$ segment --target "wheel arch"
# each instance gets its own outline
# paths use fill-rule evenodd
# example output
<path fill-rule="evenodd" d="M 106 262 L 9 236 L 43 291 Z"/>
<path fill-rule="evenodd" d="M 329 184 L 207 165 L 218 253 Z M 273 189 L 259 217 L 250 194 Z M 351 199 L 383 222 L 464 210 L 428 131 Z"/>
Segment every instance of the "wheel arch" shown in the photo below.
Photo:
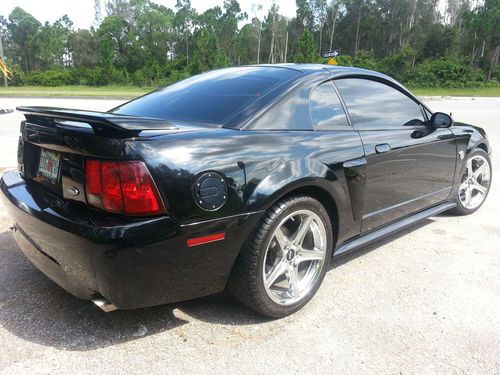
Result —
<path fill-rule="evenodd" d="M 334 169 L 314 158 L 294 160 L 282 164 L 261 180 L 254 188 L 246 201 L 245 208 L 247 212 L 258 211 L 265 211 L 287 196 L 304 194 L 312 196 L 322 203 L 328 211 L 331 218 L 336 242 L 341 242 L 353 236 L 358 235 L 361 227 L 361 220 L 355 212 L 353 204 L 359 197 L 349 189 L 344 169 L 343 167 Z"/>
<path fill-rule="evenodd" d="M 487 153 L 489 153 L 489 148 L 485 141 L 480 141 L 473 149 L 473 150 L 477 148 L 484 150 Z"/>
<path fill-rule="evenodd" d="M 275 200 L 271 205 L 272 206 L 280 201 L 291 197 L 298 196 L 307 196 L 315 199 L 322 204 L 325 208 L 329 216 L 333 234 L 333 245 L 335 247 L 338 236 L 339 224 L 339 220 L 337 204 L 334 198 L 328 191 L 323 188 L 316 185 L 311 184 L 298 187 L 286 193 Z"/>

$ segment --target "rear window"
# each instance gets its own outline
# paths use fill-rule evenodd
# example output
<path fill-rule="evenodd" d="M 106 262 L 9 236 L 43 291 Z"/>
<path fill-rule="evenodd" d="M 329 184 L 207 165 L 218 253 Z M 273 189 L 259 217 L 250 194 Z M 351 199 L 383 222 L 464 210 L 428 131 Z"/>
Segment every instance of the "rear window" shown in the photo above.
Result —
<path fill-rule="evenodd" d="M 158 90 L 113 109 L 112 112 L 122 114 L 191 122 L 221 124 L 225 123 L 246 107 L 287 80 L 300 73 L 291 69 L 252 67 L 242 67 L 224 69 L 201 74 L 179 82 L 165 88 Z"/>

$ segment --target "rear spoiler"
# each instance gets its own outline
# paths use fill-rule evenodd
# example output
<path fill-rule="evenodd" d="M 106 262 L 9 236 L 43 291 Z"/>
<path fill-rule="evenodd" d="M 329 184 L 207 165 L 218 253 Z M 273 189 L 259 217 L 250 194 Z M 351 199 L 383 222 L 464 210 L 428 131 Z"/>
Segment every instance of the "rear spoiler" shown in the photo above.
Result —
<path fill-rule="evenodd" d="M 69 109 L 52 107 L 28 106 L 16 107 L 18 111 L 23 112 L 28 122 L 43 125 L 53 125 L 57 127 L 61 127 L 65 129 L 78 129 L 91 127 L 95 133 L 120 132 L 126 135 L 133 135 L 145 130 L 173 130 L 177 129 L 174 125 L 164 119 L 141 117 L 105 112 L 89 111 L 74 109 Z"/>

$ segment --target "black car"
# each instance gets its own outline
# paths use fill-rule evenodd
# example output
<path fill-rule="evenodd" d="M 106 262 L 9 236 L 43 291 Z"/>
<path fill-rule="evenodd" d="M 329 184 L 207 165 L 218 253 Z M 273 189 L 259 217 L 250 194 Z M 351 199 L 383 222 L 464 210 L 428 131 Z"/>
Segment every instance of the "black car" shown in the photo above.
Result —
<path fill-rule="evenodd" d="M 362 69 L 316 65 L 265 65 L 223 69 L 198 75 L 124 104 L 105 113 L 45 107 L 19 107 L 27 119 L 21 123 L 17 171 L 4 174 L 0 182 L 3 200 L 12 218 L 14 236 L 26 256 L 50 278 L 77 297 L 94 300 L 103 310 L 136 308 L 185 300 L 229 290 L 237 299 L 262 314 L 279 318 L 299 310 L 312 298 L 322 282 L 331 259 L 433 215 L 453 209 L 458 214 L 471 214 L 483 204 L 491 183 L 490 147 L 484 129 L 454 122 L 446 113 L 434 113 L 401 85 L 385 75 Z"/>

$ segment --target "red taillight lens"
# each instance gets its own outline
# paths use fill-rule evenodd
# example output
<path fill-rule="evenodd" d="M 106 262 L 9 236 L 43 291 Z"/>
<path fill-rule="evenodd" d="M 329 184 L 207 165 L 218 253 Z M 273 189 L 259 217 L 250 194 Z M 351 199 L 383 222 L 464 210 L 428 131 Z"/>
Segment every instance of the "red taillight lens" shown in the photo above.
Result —
<path fill-rule="evenodd" d="M 123 213 L 123 199 L 120 184 L 120 180 L 118 164 L 117 162 L 102 161 L 101 166 L 102 200 L 102 204 L 104 209 L 111 212 L 119 213 Z"/>
<path fill-rule="evenodd" d="M 145 166 L 142 162 L 130 162 L 126 163 L 120 163 L 119 168 L 124 205 L 126 213 L 141 215 L 147 213 L 156 213 L 164 210 L 161 199 L 156 188 L 151 176 Z"/>
<path fill-rule="evenodd" d="M 87 160 L 86 165 L 86 190 L 87 200 L 90 205 L 115 213 L 141 216 L 158 214 L 166 212 L 162 200 L 149 172 L 143 162 L 137 161 L 124 161 L 120 162 L 93 160 Z"/>
<path fill-rule="evenodd" d="M 88 203 L 94 206 L 98 207 L 102 207 L 102 196 L 101 173 L 101 162 L 98 160 L 88 160 L 86 164 L 86 191 L 87 199 Z"/>

